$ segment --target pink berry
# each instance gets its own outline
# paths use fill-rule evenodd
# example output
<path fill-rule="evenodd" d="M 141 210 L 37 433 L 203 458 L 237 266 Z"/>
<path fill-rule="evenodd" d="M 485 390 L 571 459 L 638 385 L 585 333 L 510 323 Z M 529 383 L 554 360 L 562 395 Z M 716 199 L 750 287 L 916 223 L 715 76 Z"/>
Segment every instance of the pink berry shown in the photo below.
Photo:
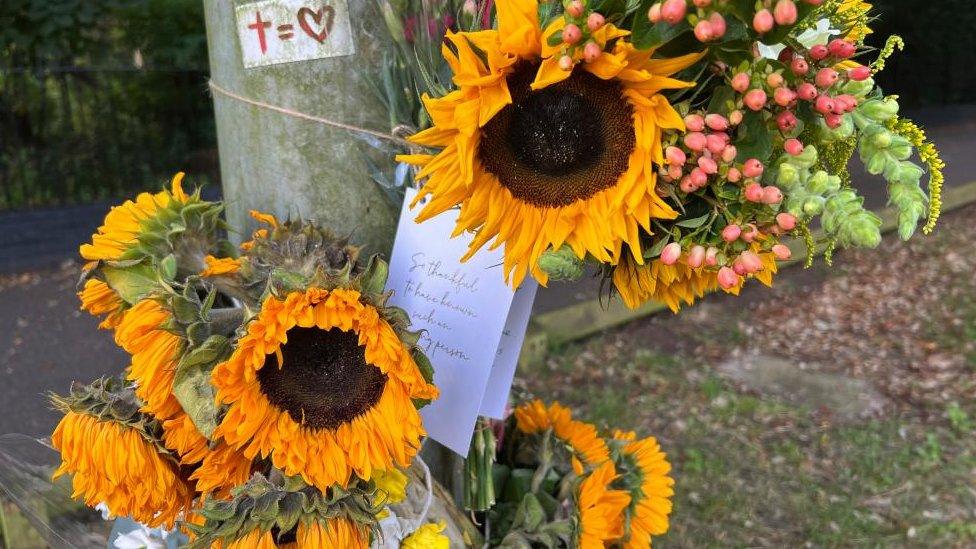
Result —
<path fill-rule="evenodd" d="M 834 85 L 837 81 L 839 77 L 837 71 L 828 67 L 826 67 L 819 70 L 815 78 L 816 85 L 820 88 L 827 89 Z"/>
<path fill-rule="evenodd" d="M 710 153 L 718 155 L 722 153 L 726 145 L 726 142 L 720 135 L 712 133 L 714 134 L 709 134 L 706 138 L 706 147 Z"/>
<path fill-rule="evenodd" d="M 733 76 L 731 83 L 731 87 L 736 91 L 740 93 L 745 93 L 749 88 L 751 82 L 749 74 L 745 73 L 738 73 Z"/>
<path fill-rule="evenodd" d="M 834 97 L 834 101 L 838 104 L 843 112 L 852 112 L 856 108 L 858 103 L 856 97 L 852 95 L 848 94 L 843 94 L 838 96 Z"/>
<path fill-rule="evenodd" d="M 810 57 L 815 60 L 819 61 L 825 59 L 829 55 L 829 51 L 826 45 L 821 44 L 817 44 L 810 48 Z"/>
<path fill-rule="evenodd" d="M 798 11 L 795 3 L 791 0 L 779 0 L 775 5 L 773 14 L 776 24 L 781 25 L 791 25 L 797 22 L 798 15 Z"/>
<path fill-rule="evenodd" d="M 763 189 L 760 184 L 753 182 L 745 186 L 743 190 L 743 195 L 746 200 L 750 202 L 757 203 L 761 202 L 763 198 Z"/>
<path fill-rule="evenodd" d="M 770 205 L 779 204 L 783 199 L 782 191 L 777 187 L 771 185 L 763 188 L 762 193 L 761 201 L 763 204 Z"/>
<path fill-rule="evenodd" d="M 560 57 L 558 64 L 560 69 L 564 71 L 569 71 L 573 69 L 575 63 L 572 57 L 568 55 L 564 55 Z"/>
<path fill-rule="evenodd" d="M 740 226 L 736 224 L 730 224 L 723 229 L 721 234 L 723 239 L 727 242 L 733 242 L 739 239 L 742 233 L 742 230 Z"/>
<path fill-rule="evenodd" d="M 567 14 L 575 18 L 581 17 L 584 11 L 584 6 L 582 0 L 573 0 L 567 5 L 566 10 Z"/>
<path fill-rule="evenodd" d="M 685 126 L 688 131 L 699 132 L 703 131 L 705 127 L 705 118 L 698 114 L 688 114 L 684 119 Z"/>
<path fill-rule="evenodd" d="M 724 131 L 728 129 L 729 125 L 728 119 L 721 115 L 712 113 L 705 116 L 705 123 L 711 130 L 720 131 Z"/>
<path fill-rule="evenodd" d="M 772 30 L 774 23 L 774 15 L 767 9 L 762 9 L 756 13 L 753 19 L 753 27 L 756 32 L 763 34 Z"/>
<path fill-rule="evenodd" d="M 696 269 L 701 267 L 704 265 L 706 253 L 706 249 L 700 245 L 694 245 L 690 251 L 687 258 L 687 262 L 688 266 Z"/>
<path fill-rule="evenodd" d="M 676 264 L 681 255 L 681 245 L 675 242 L 671 242 L 664 247 L 661 254 L 661 262 L 667 265 L 672 265 Z"/>
<path fill-rule="evenodd" d="M 655 3 L 649 8 L 647 16 L 649 21 L 656 24 L 662 20 L 662 5 L 659 3 Z"/>
<path fill-rule="evenodd" d="M 717 274 L 717 279 L 719 284 L 723 289 L 728 290 L 734 288 L 740 283 L 741 278 L 731 267 L 722 267 Z"/>
<path fill-rule="evenodd" d="M 852 56 L 856 51 L 855 45 L 851 42 L 839 38 L 831 41 L 827 47 L 830 55 L 841 58 L 847 58 Z"/>
<path fill-rule="evenodd" d="M 810 5 L 817 6 L 821 5 L 824 1 L 825 0 L 804 0 L 805 2 L 806 3 Z"/>
<path fill-rule="evenodd" d="M 715 11 L 710 14 L 708 18 L 708 22 L 711 23 L 714 36 L 715 39 L 721 38 L 726 34 L 727 28 L 727 23 L 724 17 L 719 12 Z"/>
<path fill-rule="evenodd" d="M 797 156 L 803 153 L 804 147 L 801 141 L 795 138 L 791 138 L 786 140 L 784 144 L 784 148 L 787 153 L 791 155 Z"/>
<path fill-rule="evenodd" d="M 736 157 L 738 153 L 736 146 L 732 145 L 727 145 L 722 151 L 720 158 L 723 162 L 728 163 L 732 162 Z"/>
<path fill-rule="evenodd" d="M 588 16 L 587 21 L 587 27 L 591 32 L 601 29 L 605 24 L 605 20 L 604 16 L 598 13 L 594 12 Z"/>
<path fill-rule="evenodd" d="M 686 175 L 680 180 L 679 187 L 681 191 L 687 194 L 694 193 L 698 188 L 692 183 L 690 175 Z"/>
<path fill-rule="evenodd" d="M 783 111 L 777 115 L 776 119 L 777 125 L 781 132 L 786 133 L 792 132 L 798 126 L 798 118 L 790 111 Z"/>
<path fill-rule="evenodd" d="M 707 7 L 712 4 L 711 0 L 693 0 L 693 3 L 695 6 L 700 8 Z"/>
<path fill-rule="evenodd" d="M 796 75 L 801 76 L 807 74 L 809 70 L 809 65 L 806 60 L 801 57 L 797 57 L 792 60 L 791 65 L 791 71 Z"/>
<path fill-rule="evenodd" d="M 705 149 L 707 142 L 706 136 L 700 132 L 690 132 L 685 135 L 683 140 L 685 145 L 691 150 L 694 151 L 699 152 Z"/>
<path fill-rule="evenodd" d="M 788 260 L 792 257 L 792 252 L 788 246 L 781 244 L 777 244 L 772 247 L 772 251 L 776 258 L 782 261 Z"/>
<path fill-rule="evenodd" d="M 740 257 L 735 259 L 733 263 L 732 268 L 735 274 L 739 276 L 744 276 L 748 274 L 748 269 L 744 261 Z"/>
<path fill-rule="evenodd" d="M 735 110 L 730 113 L 729 117 L 729 121 L 731 125 L 735 126 L 739 125 L 742 121 L 744 116 L 742 110 Z"/>
<path fill-rule="evenodd" d="M 816 100 L 815 105 L 815 109 L 822 114 L 833 113 L 835 107 L 834 102 L 832 98 L 826 95 L 820 95 Z"/>
<path fill-rule="evenodd" d="M 706 20 L 701 20 L 694 26 L 694 34 L 697 40 L 701 42 L 708 42 L 715 39 L 715 33 L 711 23 Z"/>
<path fill-rule="evenodd" d="M 686 0 L 665 0 L 662 6 L 661 13 L 662 19 L 666 22 L 672 25 L 676 25 L 684 19 L 687 9 Z"/>
<path fill-rule="evenodd" d="M 749 243 L 753 242 L 759 235 L 758 229 L 754 224 L 750 223 L 743 231 L 741 236 L 743 240 Z"/>
<path fill-rule="evenodd" d="M 717 258 L 719 251 L 717 247 L 711 246 L 706 249 L 705 258 L 705 264 L 708 266 L 713 266 L 717 265 Z"/>
<path fill-rule="evenodd" d="M 835 129 L 841 126 L 843 122 L 843 116 L 838 114 L 833 113 L 829 113 L 824 115 L 824 119 L 826 124 L 828 128 Z"/>
<path fill-rule="evenodd" d="M 751 158 L 746 160 L 743 167 L 742 172 L 745 177 L 752 178 L 760 177 L 763 173 L 764 167 L 762 163 L 757 159 Z"/>
<path fill-rule="evenodd" d="M 718 166 L 714 159 L 703 156 L 698 159 L 698 167 L 707 174 L 710 175 L 716 174 L 718 171 Z"/>
<path fill-rule="evenodd" d="M 783 85 L 784 81 L 783 76 L 779 73 L 775 72 L 769 74 L 766 79 L 767 84 L 772 88 L 777 88 Z"/>
<path fill-rule="evenodd" d="M 799 98 L 807 101 L 811 101 L 815 99 L 818 95 L 818 91 L 814 85 L 808 82 L 803 82 L 797 89 L 797 94 Z"/>
<path fill-rule="evenodd" d="M 762 261 L 758 254 L 747 249 L 740 254 L 740 258 L 748 273 L 752 274 L 760 271 L 763 267 Z"/>
<path fill-rule="evenodd" d="M 597 60 L 602 54 L 602 48 L 594 41 L 590 40 L 585 44 L 583 52 L 583 58 L 587 63 L 591 63 Z"/>
<path fill-rule="evenodd" d="M 669 146 L 665 151 L 665 155 L 669 164 L 673 166 L 682 166 L 686 163 L 687 159 L 685 152 L 678 147 L 674 146 Z"/>
<path fill-rule="evenodd" d="M 570 45 L 576 44 L 582 37 L 582 31 L 577 25 L 570 23 L 565 26 L 562 32 L 563 42 Z"/>
<path fill-rule="evenodd" d="M 759 111 L 763 109 L 767 102 L 767 95 L 762 89 L 752 89 L 745 94 L 744 101 L 745 105 L 751 110 L 755 111 Z"/>
<path fill-rule="evenodd" d="M 683 174 L 683 170 L 681 166 L 677 165 L 670 165 L 667 171 L 668 177 L 672 180 L 679 180 Z"/>
<path fill-rule="evenodd" d="M 786 87 L 779 87 L 775 89 L 773 96 L 774 101 L 778 106 L 787 107 L 795 100 L 796 96 L 795 92 Z"/>
<path fill-rule="evenodd" d="M 797 220 L 795 216 L 789 213 L 784 212 L 777 214 L 776 219 L 777 225 L 782 229 L 786 231 L 792 231 L 796 226 Z"/>
<path fill-rule="evenodd" d="M 741 171 L 736 168 L 729 168 L 727 175 L 727 180 L 734 183 L 740 181 L 742 177 Z"/>
<path fill-rule="evenodd" d="M 707 184 L 708 176 L 706 172 L 700 167 L 697 167 L 692 170 L 690 174 L 691 182 L 696 188 L 701 188 Z"/>
<path fill-rule="evenodd" d="M 868 79 L 871 75 L 871 68 L 862 65 L 849 70 L 848 73 L 849 78 L 855 81 L 863 81 Z"/>

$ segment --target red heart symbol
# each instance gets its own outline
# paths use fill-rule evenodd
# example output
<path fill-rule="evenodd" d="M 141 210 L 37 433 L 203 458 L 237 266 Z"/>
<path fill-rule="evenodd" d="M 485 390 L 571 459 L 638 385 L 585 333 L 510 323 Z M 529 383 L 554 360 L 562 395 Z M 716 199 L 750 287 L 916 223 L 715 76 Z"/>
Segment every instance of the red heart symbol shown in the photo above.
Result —
<path fill-rule="evenodd" d="M 325 41 L 331 32 L 335 17 L 335 9 L 331 6 L 325 6 L 316 10 L 307 7 L 303 7 L 298 11 L 297 15 L 300 27 L 311 37 L 321 43 Z M 316 26 L 322 30 L 316 32 L 307 19 L 310 17 Z M 324 26 L 322 23 L 323 16 L 325 16 L 325 21 Z"/>

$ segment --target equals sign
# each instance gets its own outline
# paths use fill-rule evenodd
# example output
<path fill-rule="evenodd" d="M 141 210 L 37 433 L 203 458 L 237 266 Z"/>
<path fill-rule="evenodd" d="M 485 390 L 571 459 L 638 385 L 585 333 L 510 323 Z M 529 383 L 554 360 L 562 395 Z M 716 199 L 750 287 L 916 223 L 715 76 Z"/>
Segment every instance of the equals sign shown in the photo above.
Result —
<path fill-rule="evenodd" d="M 293 24 L 284 24 L 277 26 L 278 35 L 280 40 L 289 40 L 294 37 L 293 28 Z"/>

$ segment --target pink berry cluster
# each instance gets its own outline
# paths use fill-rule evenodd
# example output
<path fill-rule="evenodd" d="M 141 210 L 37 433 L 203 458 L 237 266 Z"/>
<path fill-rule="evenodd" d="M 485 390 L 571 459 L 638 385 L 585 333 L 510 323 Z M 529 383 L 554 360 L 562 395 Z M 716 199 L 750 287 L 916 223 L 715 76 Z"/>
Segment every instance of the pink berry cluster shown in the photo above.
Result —
<path fill-rule="evenodd" d="M 796 0 L 762 0 L 761 4 L 761 8 L 757 10 L 753 18 L 752 26 L 755 31 L 760 34 L 765 34 L 772 31 L 777 26 L 790 26 L 795 24 L 799 17 L 799 11 Z M 804 3 L 814 6 L 818 6 L 822 4 L 824 0 L 803 0 Z"/>
<path fill-rule="evenodd" d="M 709 42 L 721 39 L 727 32 L 727 23 L 725 17 L 718 11 L 714 9 L 713 0 L 692 0 L 691 3 L 696 11 L 689 14 L 688 0 L 665 0 L 651 5 L 648 12 L 648 19 L 654 23 L 664 22 L 670 25 L 676 25 L 687 19 L 692 24 L 695 37 L 702 42 Z"/>
<path fill-rule="evenodd" d="M 574 68 L 577 53 L 581 52 L 582 59 L 588 63 L 596 60 L 603 54 L 603 46 L 593 39 L 593 33 L 602 28 L 606 23 L 605 16 L 589 9 L 583 0 L 565 0 L 563 4 L 566 23 L 561 33 L 563 48 L 559 61 L 560 68 L 567 71 Z"/>

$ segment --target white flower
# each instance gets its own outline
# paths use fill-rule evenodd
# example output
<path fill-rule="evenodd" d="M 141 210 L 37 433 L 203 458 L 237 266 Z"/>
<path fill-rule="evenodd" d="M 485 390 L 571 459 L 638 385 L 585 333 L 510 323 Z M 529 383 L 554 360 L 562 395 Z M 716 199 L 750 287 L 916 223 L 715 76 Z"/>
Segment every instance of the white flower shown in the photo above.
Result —
<path fill-rule="evenodd" d="M 128 533 L 119 535 L 114 542 L 115 549 L 167 549 L 167 546 L 161 535 L 161 531 L 155 531 L 143 526 L 138 529 Z"/>
<path fill-rule="evenodd" d="M 826 44 L 830 39 L 832 35 L 840 34 L 840 31 L 831 28 L 829 19 L 822 19 L 817 22 L 816 28 L 807 29 L 797 37 L 797 41 L 807 48 L 817 44 Z M 786 46 L 782 44 L 770 45 L 759 43 L 758 49 L 761 56 L 770 59 L 778 59 L 779 55 Z"/>

